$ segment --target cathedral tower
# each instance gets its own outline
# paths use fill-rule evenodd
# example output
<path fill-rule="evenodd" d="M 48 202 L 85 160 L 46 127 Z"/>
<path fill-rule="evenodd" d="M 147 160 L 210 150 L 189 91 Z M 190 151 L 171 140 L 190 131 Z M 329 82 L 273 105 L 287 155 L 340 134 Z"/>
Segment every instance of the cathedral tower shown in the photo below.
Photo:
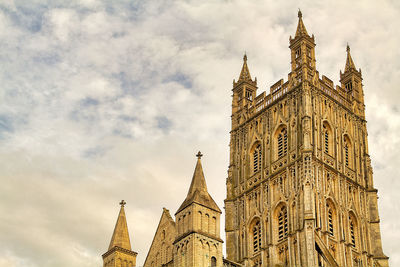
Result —
<path fill-rule="evenodd" d="M 373 185 L 371 161 L 369 156 L 361 70 L 357 71 L 348 46 L 345 70 L 340 75 L 341 86 L 337 86 L 325 76 L 320 77 L 316 65 L 314 36 L 309 35 L 304 24 L 302 14 L 299 10 L 297 28 L 294 38 L 290 37 L 291 70 L 285 83 L 282 79 L 271 86 L 269 94 L 263 93 L 256 95 L 257 86 L 256 81 L 251 79 L 246 54 L 238 82 L 233 83 L 232 118 L 232 129 L 230 133 L 230 154 L 227 183 L 227 197 L 225 201 L 227 259 L 248 267 L 261 266 L 339 266 L 343 267 L 358 266 L 388 266 L 388 258 L 382 250 L 377 202 L 377 191 Z"/>
<path fill-rule="evenodd" d="M 197 155 L 197 162 L 190 187 L 186 198 L 176 213 L 176 238 L 174 242 L 174 266 L 197 267 L 223 267 L 222 245 L 222 241 L 220 237 L 220 216 L 221 212 L 219 208 L 208 192 L 203 172 L 201 161 L 202 154 L 199 152 Z"/>
<path fill-rule="evenodd" d="M 126 219 L 124 208 L 126 203 L 123 199 L 120 203 L 121 207 L 116 224 L 114 230 L 110 244 L 107 252 L 102 255 L 103 259 L 103 267 L 122 267 L 120 266 L 129 267 L 136 267 L 136 259 L 137 253 L 132 251 L 130 241 L 128 229 Z"/>

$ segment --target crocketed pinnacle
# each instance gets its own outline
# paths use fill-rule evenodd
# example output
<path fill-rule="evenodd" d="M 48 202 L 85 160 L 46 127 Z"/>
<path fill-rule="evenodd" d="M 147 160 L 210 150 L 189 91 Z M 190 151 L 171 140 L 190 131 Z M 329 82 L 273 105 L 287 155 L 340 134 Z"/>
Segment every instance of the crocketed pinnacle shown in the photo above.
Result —
<path fill-rule="evenodd" d="M 124 208 L 124 206 L 126 203 L 123 199 L 120 203 L 121 207 L 116 224 L 114 230 L 111 241 L 109 246 L 109 250 L 113 248 L 114 247 L 119 247 L 124 249 L 131 250 L 131 247 L 129 235 L 126 219 Z"/>
<path fill-rule="evenodd" d="M 346 48 L 347 54 L 347 56 L 345 68 L 345 72 L 350 70 L 352 69 L 356 70 L 356 68 L 353 60 L 350 53 L 350 48 L 348 44 L 347 45 L 347 50 Z"/>
<path fill-rule="evenodd" d="M 241 81 L 252 81 L 251 77 L 247 63 L 247 55 L 245 54 L 243 58 L 243 64 L 242 68 L 238 82 Z"/>
<path fill-rule="evenodd" d="M 201 205 L 216 211 L 221 213 L 221 211 L 217 205 L 208 192 L 206 183 L 203 171 L 201 161 L 201 157 L 202 155 L 200 151 L 196 156 L 198 157 L 196 166 L 194 172 L 190 187 L 186 198 L 176 213 L 178 213 L 190 205 L 194 203 Z"/>
<path fill-rule="evenodd" d="M 299 8 L 298 15 L 298 17 L 299 19 L 297 28 L 295 37 L 306 36 L 308 36 L 308 34 L 305 26 L 302 19 L 302 13 Z"/>

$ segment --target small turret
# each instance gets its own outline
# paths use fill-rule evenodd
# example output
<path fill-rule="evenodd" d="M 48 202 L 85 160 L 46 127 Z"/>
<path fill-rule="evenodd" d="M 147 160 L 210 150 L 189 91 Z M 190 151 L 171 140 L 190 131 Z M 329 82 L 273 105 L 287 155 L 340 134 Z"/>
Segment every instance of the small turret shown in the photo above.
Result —
<path fill-rule="evenodd" d="M 233 87 L 232 92 L 233 90 L 232 109 L 232 128 L 234 128 L 240 115 L 236 113 L 252 103 L 256 97 L 257 91 L 257 77 L 253 80 L 250 73 L 247 62 L 247 55 L 245 54 L 243 58 L 243 64 L 238 81 L 233 80 Z"/>
<path fill-rule="evenodd" d="M 290 40 L 291 58 L 291 69 L 296 78 L 299 82 L 311 78 L 316 70 L 315 47 L 316 46 L 315 42 L 314 35 L 310 36 L 307 31 L 302 18 L 302 13 L 299 9 L 298 14 L 298 24 L 294 39 L 290 36 L 289 42 Z"/>
<path fill-rule="evenodd" d="M 298 13 L 298 17 L 299 19 L 297 28 L 295 37 L 306 36 L 310 37 L 309 36 L 308 34 L 305 26 L 302 19 L 302 13 L 300 9 L 299 9 Z"/>
<path fill-rule="evenodd" d="M 347 93 L 349 100 L 357 102 L 353 105 L 353 112 L 363 117 L 365 116 L 364 111 L 364 95 L 362 81 L 362 77 L 361 70 L 357 70 L 351 55 L 350 51 L 350 47 L 347 43 L 346 53 L 347 51 L 346 65 L 345 63 L 344 73 L 340 72 L 340 80 L 342 88 L 344 88 Z"/>
<path fill-rule="evenodd" d="M 126 203 L 123 199 L 119 204 L 121 207 L 111 240 L 108 250 L 105 254 L 102 255 L 103 259 L 103 267 L 128 266 L 136 266 L 136 259 L 137 253 L 131 250 L 131 246 L 127 224 L 126 219 L 124 207 Z"/>
<path fill-rule="evenodd" d="M 176 213 L 176 237 L 174 243 L 174 250 L 178 252 L 174 254 L 174 266 L 185 266 L 189 267 L 208 266 L 223 267 L 222 256 L 222 245 L 223 241 L 220 238 L 220 219 L 221 211 L 218 206 L 208 192 L 201 162 L 202 155 L 200 151 L 197 154 L 197 162 L 189 190 L 187 196 Z M 205 245 L 212 244 L 212 246 Z"/>

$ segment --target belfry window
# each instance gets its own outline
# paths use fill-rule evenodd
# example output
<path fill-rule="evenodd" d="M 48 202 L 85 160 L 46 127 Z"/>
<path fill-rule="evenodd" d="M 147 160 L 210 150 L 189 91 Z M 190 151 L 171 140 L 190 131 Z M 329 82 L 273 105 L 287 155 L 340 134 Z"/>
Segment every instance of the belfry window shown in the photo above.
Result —
<path fill-rule="evenodd" d="M 301 54 L 301 48 L 299 48 L 295 51 L 295 56 L 297 60 L 298 56 L 299 58 Z"/>
<path fill-rule="evenodd" d="M 277 142 L 277 146 L 278 158 L 279 158 L 287 154 L 287 149 L 288 143 L 287 136 L 287 132 L 286 128 L 282 128 L 279 134 L 278 133 Z"/>
<path fill-rule="evenodd" d="M 215 257 L 211 257 L 211 267 L 216 267 L 216 263 L 217 261 Z"/>
<path fill-rule="evenodd" d="M 345 166 L 347 167 L 351 167 L 351 146 L 350 141 L 347 135 L 346 137 L 345 135 L 344 140 L 344 152 L 343 150 L 344 156 L 343 154 L 344 158 Z"/>
<path fill-rule="evenodd" d="M 248 90 L 246 90 L 246 98 L 251 101 L 252 101 L 252 92 Z"/>
<path fill-rule="evenodd" d="M 261 248 L 261 225 L 259 219 L 254 225 L 252 229 L 253 245 L 253 252 L 255 253 L 260 252 Z"/>
<path fill-rule="evenodd" d="M 352 217 L 351 219 L 351 216 L 349 216 L 349 223 L 350 237 L 350 241 L 352 246 L 355 247 L 356 245 L 355 228 L 354 222 Z"/>
<path fill-rule="evenodd" d="M 345 88 L 349 91 L 352 90 L 353 86 L 352 87 L 352 82 L 349 82 L 345 84 Z"/>
<path fill-rule="evenodd" d="M 334 236 L 333 214 L 333 212 L 330 206 L 328 204 L 327 206 L 328 214 L 327 214 L 328 219 L 327 224 L 328 228 L 328 232 L 330 236 Z"/>
<path fill-rule="evenodd" d="M 329 125 L 325 122 L 323 124 L 323 150 L 326 154 L 330 154 L 331 153 L 330 140 L 332 138 L 330 129 Z"/>
<path fill-rule="evenodd" d="M 283 206 L 279 212 L 278 215 L 278 239 L 280 240 L 288 236 L 288 225 L 287 210 L 285 206 Z"/>
<path fill-rule="evenodd" d="M 261 163 L 262 157 L 261 144 L 258 144 L 254 150 L 253 153 L 253 172 L 255 173 L 261 170 Z"/>

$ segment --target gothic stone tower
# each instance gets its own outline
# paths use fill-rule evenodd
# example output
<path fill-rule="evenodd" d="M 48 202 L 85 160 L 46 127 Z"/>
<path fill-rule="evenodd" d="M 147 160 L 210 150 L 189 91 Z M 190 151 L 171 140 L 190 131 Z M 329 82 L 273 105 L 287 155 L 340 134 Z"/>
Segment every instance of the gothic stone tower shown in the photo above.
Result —
<path fill-rule="evenodd" d="M 230 143 L 230 159 L 227 182 L 227 197 L 225 201 L 227 259 L 248 266 L 342 266 L 388 266 L 388 258 L 382 250 L 377 202 L 377 191 L 373 186 L 372 170 L 368 147 L 361 70 L 357 71 L 348 47 L 344 73 L 340 73 L 341 86 L 335 86 L 331 80 L 324 76 L 320 77 L 316 67 L 314 36 L 308 34 L 299 11 L 298 27 L 294 38 L 290 37 L 291 70 L 285 83 L 282 79 L 272 85 L 268 95 L 264 92 L 257 96 L 257 80 L 250 77 L 246 54 L 238 82 L 233 81 L 232 124 Z"/>
<path fill-rule="evenodd" d="M 208 192 L 201 162 L 202 153 L 197 154 L 198 158 L 190 187 L 186 198 L 176 213 L 176 220 L 177 234 L 174 243 L 174 266 L 197 267 L 223 267 L 222 242 L 220 238 L 220 216 L 221 212 L 219 208 Z"/>
<path fill-rule="evenodd" d="M 130 241 L 128 229 L 126 219 L 124 207 L 126 203 L 123 199 L 120 203 L 121 207 L 109 247 L 108 251 L 102 255 L 103 259 L 103 267 L 136 267 L 136 259 L 137 253 L 132 251 Z"/>
<path fill-rule="evenodd" d="M 199 151 L 197 162 L 187 196 L 175 214 L 175 222 L 168 210 L 164 209 L 152 243 L 143 267 L 211 267 L 216 267 L 229 266 L 223 261 L 222 248 L 222 241 L 220 237 L 220 216 L 221 212 L 219 208 L 208 192 L 201 162 L 202 155 Z M 232 264 L 230 266 L 236 266 Z"/>

